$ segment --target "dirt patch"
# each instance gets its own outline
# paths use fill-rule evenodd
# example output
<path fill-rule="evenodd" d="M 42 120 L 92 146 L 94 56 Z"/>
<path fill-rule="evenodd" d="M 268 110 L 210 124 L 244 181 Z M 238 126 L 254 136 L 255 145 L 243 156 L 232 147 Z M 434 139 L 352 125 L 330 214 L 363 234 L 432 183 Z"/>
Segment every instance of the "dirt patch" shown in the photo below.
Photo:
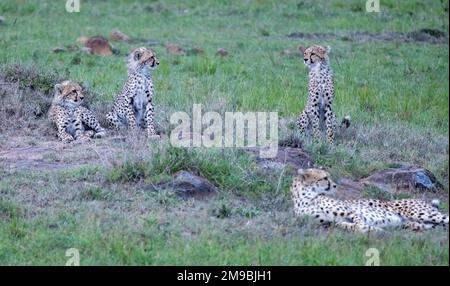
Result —
<path fill-rule="evenodd" d="M 123 141 L 120 145 L 114 142 L 115 138 L 94 141 L 86 143 L 77 143 L 65 144 L 56 140 L 52 141 L 46 141 L 36 140 L 37 142 L 31 141 L 32 139 L 26 137 L 10 137 L 7 143 L 4 143 L 0 149 L 0 167 L 6 171 L 25 170 L 37 170 L 42 171 L 66 169 L 84 166 L 107 165 L 113 163 L 115 158 L 127 150 L 122 146 L 128 143 Z"/>
<path fill-rule="evenodd" d="M 449 41 L 446 33 L 440 30 L 427 28 L 409 32 L 396 32 L 372 33 L 363 31 L 328 33 L 313 33 L 295 32 L 288 35 L 286 37 L 310 40 L 325 40 L 340 39 L 344 41 L 355 41 L 359 42 L 378 41 L 388 41 L 409 43 L 410 42 L 424 42 L 432 44 L 445 44 Z"/>

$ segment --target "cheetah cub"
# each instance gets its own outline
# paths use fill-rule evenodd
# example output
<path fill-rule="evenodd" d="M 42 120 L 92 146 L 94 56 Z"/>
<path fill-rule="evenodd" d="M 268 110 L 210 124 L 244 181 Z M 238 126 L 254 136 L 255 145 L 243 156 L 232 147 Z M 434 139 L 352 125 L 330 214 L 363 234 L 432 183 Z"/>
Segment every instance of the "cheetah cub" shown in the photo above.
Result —
<path fill-rule="evenodd" d="M 159 138 L 155 131 L 154 122 L 154 111 L 153 100 L 154 92 L 151 74 L 151 70 L 155 68 L 159 65 L 159 61 L 153 52 L 145 47 L 141 47 L 134 50 L 129 54 L 127 62 L 128 72 L 128 78 L 121 92 L 116 99 L 112 111 L 107 114 L 107 119 L 110 125 L 116 129 L 122 126 L 126 126 L 135 131 L 140 127 L 145 128 L 149 137 Z"/>
<path fill-rule="evenodd" d="M 436 202 L 429 204 L 423 201 L 411 199 L 387 201 L 370 199 L 352 200 L 337 200 L 327 196 L 336 190 L 336 184 L 330 179 L 330 175 L 326 171 L 318 169 L 300 169 L 292 184 L 291 191 L 294 207 L 295 214 L 301 216 L 311 216 L 323 223 L 336 223 L 337 226 L 347 230 L 360 232 L 364 233 L 371 230 L 376 231 L 382 230 L 383 227 L 391 227 L 398 226 L 415 231 L 427 230 L 439 226 L 448 228 L 449 219 L 448 215 L 440 213 L 437 208 Z"/>
<path fill-rule="evenodd" d="M 94 114 L 88 109 L 82 105 L 84 101 L 84 95 L 81 86 L 77 83 L 69 80 L 55 85 L 54 89 L 55 91 L 52 103 L 48 113 L 48 119 L 56 125 L 58 132 L 58 138 L 66 144 L 75 140 L 89 141 L 93 137 L 102 137 L 106 135 L 106 131 L 99 123 Z"/>
<path fill-rule="evenodd" d="M 330 51 L 330 47 L 325 47 L 316 45 L 306 48 L 300 46 L 299 49 L 303 54 L 305 64 L 309 70 L 309 81 L 308 88 L 309 94 L 305 108 L 298 118 L 297 123 L 302 133 L 305 133 L 309 125 L 312 125 L 313 135 L 316 138 L 320 137 L 320 123 L 324 121 L 326 128 L 327 139 L 329 143 L 333 143 L 336 129 L 336 117 L 332 110 L 332 105 L 334 97 L 334 91 L 333 74 L 329 62 L 328 55 Z M 346 116 L 341 124 L 348 128 L 350 121 L 350 117 Z"/>

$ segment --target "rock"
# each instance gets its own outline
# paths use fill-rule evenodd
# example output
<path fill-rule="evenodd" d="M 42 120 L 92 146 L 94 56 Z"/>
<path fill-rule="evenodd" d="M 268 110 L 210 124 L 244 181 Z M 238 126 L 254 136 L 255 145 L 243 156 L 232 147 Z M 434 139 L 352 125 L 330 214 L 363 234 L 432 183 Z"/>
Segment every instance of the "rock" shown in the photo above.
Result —
<path fill-rule="evenodd" d="M 117 29 L 115 29 L 111 31 L 110 36 L 111 40 L 118 41 L 128 42 L 130 39 L 130 37 L 119 30 Z"/>
<path fill-rule="evenodd" d="M 379 171 L 360 181 L 365 185 L 372 185 L 384 190 L 390 191 L 397 190 L 411 190 L 415 189 L 426 190 L 433 190 L 437 188 L 441 188 L 442 186 L 430 171 L 417 166 L 402 165 L 396 168 L 391 168 Z"/>
<path fill-rule="evenodd" d="M 228 50 L 227 52 L 224 48 L 221 48 L 217 49 L 217 50 L 216 54 L 220 56 L 224 57 L 228 55 Z"/>
<path fill-rule="evenodd" d="M 52 49 L 52 52 L 55 53 L 59 53 L 66 52 L 66 49 L 61 47 L 56 47 Z"/>
<path fill-rule="evenodd" d="M 109 56 L 113 54 L 112 48 L 108 41 L 108 40 L 101 36 L 96 36 L 88 38 L 83 36 L 77 39 L 77 42 L 84 45 L 84 49 L 81 50 L 84 51 L 88 52 L 92 54 L 104 56 Z"/>
<path fill-rule="evenodd" d="M 299 148 L 283 147 L 279 147 L 277 155 L 275 158 L 259 158 L 259 148 L 248 148 L 245 150 L 255 156 L 258 164 L 261 168 L 270 170 L 277 169 L 282 169 L 288 165 L 296 170 L 302 168 L 311 168 L 314 164 L 310 156 L 304 152 Z"/>
<path fill-rule="evenodd" d="M 341 178 L 335 183 L 337 183 L 336 198 L 344 200 L 355 199 L 360 199 L 364 196 L 363 195 L 364 184 L 361 183 L 347 178 Z"/>
<path fill-rule="evenodd" d="M 178 45 L 177 44 L 169 43 L 165 45 L 166 49 L 169 54 L 176 55 L 185 55 L 186 53 L 184 49 Z"/>
<path fill-rule="evenodd" d="M 157 188 L 164 189 L 173 189 L 176 193 L 182 197 L 187 198 L 193 197 L 199 199 L 211 196 L 217 194 L 217 188 L 205 178 L 198 176 L 186 171 L 179 171 L 173 175 L 173 179 L 168 182 L 163 182 L 157 185 Z"/>

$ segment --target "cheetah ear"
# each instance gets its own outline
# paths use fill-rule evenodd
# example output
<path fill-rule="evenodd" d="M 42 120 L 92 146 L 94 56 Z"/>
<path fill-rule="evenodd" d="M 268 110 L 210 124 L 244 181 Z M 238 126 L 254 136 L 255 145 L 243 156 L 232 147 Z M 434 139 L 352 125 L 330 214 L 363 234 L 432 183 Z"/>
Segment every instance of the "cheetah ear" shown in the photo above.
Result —
<path fill-rule="evenodd" d="M 61 84 L 55 84 L 54 89 L 56 94 L 61 94 L 63 90 L 63 85 Z"/>
<path fill-rule="evenodd" d="M 298 50 L 302 53 L 304 53 L 306 49 L 304 46 L 300 45 L 298 48 Z"/>
<path fill-rule="evenodd" d="M 305 169 L 298 169 L 297 171 L 298 177 L 299 177 L 303 180 L 307 179 L 306 178 L 307 172 Z"/>

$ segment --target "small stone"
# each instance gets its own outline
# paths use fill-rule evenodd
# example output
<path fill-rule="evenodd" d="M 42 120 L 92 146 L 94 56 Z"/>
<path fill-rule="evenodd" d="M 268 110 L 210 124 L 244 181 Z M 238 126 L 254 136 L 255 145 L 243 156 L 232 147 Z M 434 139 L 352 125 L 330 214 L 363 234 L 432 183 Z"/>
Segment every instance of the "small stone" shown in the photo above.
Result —
<path fill-rule="evenodd" d="M 5 18 L 2 16 L 0 16 L 0 25 L 6 24 L 5 23 Z"/>
<path fill-rule="evenodd" d="M 130 39 L 130 37 L 119 30 L 117 29 L 115 29 L 111 31 L 110 36 L 111 40 L 118 41 L 128 42 Z"/>
<path fill-rule="evenodd" d="M 228 51 L 223 48 L 219 48 L 219 50 L 218 48 L 216 54 L 220 56 L 224 57 L 228 55 Z"/>
<path fill-rule="evenodd" d="M 185 55 L 186 53 L 184 49 L 178 45 L 177 44 L 169 43 L 165 45 L 166 49 L 169 54 L 176 55 Z"/>
<path fill-rule="evenodd" d="M 349 128 L 351 124 L 351 117 L 350 115 L 346 115 L 346 117 L 345 115 L 341 122 L 341 127 Z"/>
<path fill-rule="evenodd" d="M 61 47 L 56 47 L 52 49 L 52 52 L 55 53 L 61 53 L 66 52 L 66 49 Z"/>

